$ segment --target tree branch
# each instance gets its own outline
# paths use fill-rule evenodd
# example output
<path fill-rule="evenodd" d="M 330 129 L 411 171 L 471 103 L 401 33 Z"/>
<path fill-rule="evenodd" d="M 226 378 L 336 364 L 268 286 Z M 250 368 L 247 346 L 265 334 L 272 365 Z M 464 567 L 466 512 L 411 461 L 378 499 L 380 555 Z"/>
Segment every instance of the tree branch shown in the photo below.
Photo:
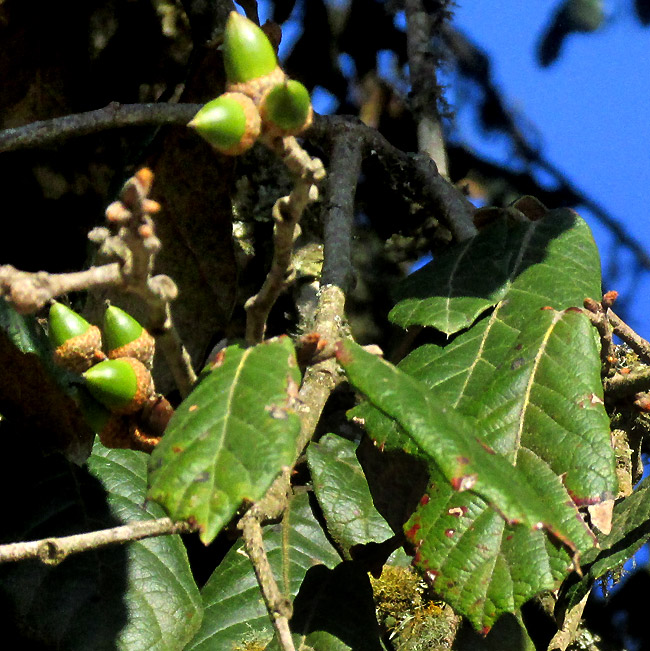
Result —
<path fill-rule="evenodd" d="M 246 328 L 246 341 L 250 344 L 262 342 L 269 313 L 281 293 L 285 289 L 290 271 L 291 256 L 300 218 L 307 205 L 318 199 L 318 184 L 325 176 L 325 171 L 319 158 L 310 158 L 293 137 L 286 137 L 267 144 L 274 149 L 285 165 L 296 177 L 294 187 L 289 195 L 277 200 L 272 210 L 272 215 L 275 222 L 273 240 L 273 260 L 269 271 L 260 291 L 246 301 L 245 308 L 247 313 Z"/>
<path fill-rule="evenodd" d="M 442 93 L 437 81 L 436 61 L 431 50 L 432 22 L 439 24 L 446 18 L 445 2 L 439 2 L 432 21 L 432 15 L 424 10 L 421 0 L 406 0 L 405 9 L 407 28 L 407 49 L 411 87 L 410 99 L 417 125 L 418 149 L 429 156 L 435 163 L 439 172 L 443 177 L 448 178 L 448 165 L 441 119 L 438 109 L 438 102 Z"/>
<path fill-rule="evenodd" d="M 336 285 L 345 293 L 351 288 L 353 277 L 351 254 L 352 231 L 354 218 L 354 197 L 358 178 L 361 170 L 362 150 L 361 142 L 347 137 L 343 134 L 338 134 L 333 143 L 328 183 L 328 191 L 323 220 L 324 236 L 324 260 L 321 281 L 322 285 Z"/>
<path fill-rule="evenodd" d="M 411 196 L 429 205 L 437 218 L 447 226 L 457 241 L 463 241 L 473 236 L 478 232 L 472 221 L 475 208 L 462 192 L 439 174 L 436 165 L 427 154 L 416 155 L 406 153 L 390 144 L 378 131 L 363 124 L 360 120 L 347 116 L 317 116 L 306 136 L 324 148 L 340 134 L 351 140 L 357 140 L 363 143 L 363 155 L 377 156 L 391 183 Z"/>
<path fill-rule="evenodd" d="M 185 126 L 201 108 L 203 104 L 171 104 L 167 103 L 133 104 L 122 104 L 113 101 L 106 107 L 92 111 L 46 120 L 38 121 L 22 127 L 10 128 L 0 132 L 0 153 L 28 148 L 42 147 L 56 144 L 70 137 L 78 137 L 106 130 L 131 126 L 153 126 L 174 125 Z"/>
<path fill-rule="evenodd" d="M 136 521 L 113 528 L 57 538 L 49 538 L 40 540 L 0 545 L 0 563 L 12 562 L 37 558 L 48 564 L 57 564 L 64 560 L 68 555 L 100 548 L 110 545 L 136 541 L 146 538 L 172 534 L 190 533 L 197 530 L 196 526 L 186 522 L 174 522 L 168 518 L 160 518 L 152 520 Z"/>

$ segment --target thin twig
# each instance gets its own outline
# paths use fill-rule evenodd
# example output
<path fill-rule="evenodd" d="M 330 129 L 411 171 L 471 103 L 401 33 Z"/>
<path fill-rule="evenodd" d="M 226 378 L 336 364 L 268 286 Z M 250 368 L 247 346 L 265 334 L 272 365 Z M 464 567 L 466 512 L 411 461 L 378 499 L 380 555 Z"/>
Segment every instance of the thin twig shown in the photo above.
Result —
<path fill-rule="evenodd" d="M 58 564 L 70 554 L 96 549 L 110 545 L 136 541 L 146 538 L 172 534 L 190 533 L 196 530 L 196 526 L 187 522 L 175 522 L 168 518 L 161 518 L 152 520 L 135 521 L 113 528 L 56 538 L 49 538 L 40 540 L 0 545 L 0 563 L 12 562 L 37 558 L 48 564 Z"/>
<path fill-rule="evenodd" d="M 318 116 L 305 136 L 325 147 L 340 134 L 344 134 L 351 140 L 357 140 L 363 142 L 363 154 L 377 157 L 389 176 L 394 186 L 428 205 L 439 220 L 447 226 L 457 241 L 463 241 L 474 236 L 478 232 L 472 221 L 475 208 L 462 192 L 439 174 L 436 164 L 427 154 L 409 154 L 393 146 L 376 130 L 365 125 L 358 119 L 346 116 Z"/>
<path fill-rule="evenodd" d="M 318 199 L 318 191 L 317 184 L 326 176 L 320 159 L 310 157 L 292 136 L 268 143 L 274 148 L 285 165 L 296 177 L 291 193 L 277 200 L 272 210 L 272 215 L 275 222 L 273 240 L 273 258 L 271 267 L 259 292 L 247 300 L 245 307 L 247 312 L 246 329 L 246 341 L 250 344 L 258 343 L 263 340 L 267 319 L 272 307 L 286 286 L 290 270 L 291 256 L 300 218 L 308 204 Z"/>
<path fill-rule="evenodd" d="M 112 234 L 109 228 L 101 227 L 92 230 L 88 237 L 99 246 L 99 257 L 109 262 L 80 272 L 56 274 L 44 272 L 29 273 L 7 266 L 0 267 L 0 296 L 4 297 L 22 314 L 32 313 L 44 307 L 51 300 L 67 292 L 113 287 L 140 297 L 148 307 L 147 328 L 158 341 L 182 396 L 187 395 L 196 379 L 189 355 L 183 346 L 172 322 L 169 304 L 177 297 L 177 287 L 169 277 L 163 275 L 151 276 L 155 257 L 162 244 L 155 234 L 155 225 L 151 215 L 159 211 L 160 205 L 148 198 L 154 175 L 145 167 L 126 182 L 121 191 L 119 200 L 109 205 L 106 211 L 106 219 L 118 233 Z"/>
<path fill-rule="evenodd" d="M 268 612 L 277 634 L 278 640 L 283 651 L 295 651 L 289 627 L 289 623 L 292 613 L 292 606 L 289 597 L 281 593 L 269 562 L 263 542 L 262 528 L 261 523 L 266 520 L 274 519 L 280 517 L 286 508 L 288 501 L 288 492 L 290 488 L 290 480 L 289 469 L 286 470 L 277 478 L 262 500 L 253 505 L 241 519 L 237 526 L 241 531 L 246 552 L 253 566 L 260 589 Z"/>
<path fill-rule="evenodd" d="M 407 49 L 411 87 L 410 100 L 417 123 L 418 149 L 429 156 L 436 164 L 438 171 L 443 177 L 448 178 L 448 164 L 441 119 L 438 109 L 438 101 L 442 91 L 437 82 L 436 61 L 431 50 L 432 32 L 432 18 L 439 24 L 447 17 L 443 1 L 434 16 L 425 10 L 421 0 L 406 0 L 405 9 L 407 32 Z"/>
<path fill-rule="evenodd" d="M 614 333 L 630 346 L 639 357 L 646 363 L 650 364 L 650 343 L 639 335 L 617 315 L 610 309 L 607 314 L 609 321 L 613 328 Z"/>
<path fill-rule="evenodd" d="M 202 104 L 169 104 L 165 103 L 155 104 L 121 104 L 113 102 L 106 107 L 88 112 L 35 122 L 25 126 L 12 128 L 0 132 L 0 152 L 5 152 L 28 148 L 42 147 L 56 144 L 70 137 L 78 137 L 106 130 L 134 126 L 186 125 L 201 108 Z"/>
<path fill-rule="evenodd" d="M 605 378 L 604 383 L 604 389 L 607 396 L 611 398 L 620 398 L 633 395 L 644 392 L 650 391 L 650 367 L 644 366 L 638 370 L 634 370 L 627 374 L 623 374 L 619 373 L 609 378 Z"/>

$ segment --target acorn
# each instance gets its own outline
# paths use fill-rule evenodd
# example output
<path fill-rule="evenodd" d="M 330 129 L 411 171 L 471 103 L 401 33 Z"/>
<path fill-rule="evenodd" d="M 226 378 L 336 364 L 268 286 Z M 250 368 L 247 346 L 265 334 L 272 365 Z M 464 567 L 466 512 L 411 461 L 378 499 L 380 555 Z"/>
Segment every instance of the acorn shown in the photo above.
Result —
<path fill-rule="evenodd" d="M 155 351 L 155 340 L 143 326 L 126 312 L 114 306 L 109 306 L 106 310 L 104 316 L 103 330 L 106 348 L 109 359 L 115 359 L 125 357 L 135 358 L 144 364 L 150 370 L 152 365 Z"/>
<path fill-rule="evenodd" d="M 310 126 L 313 116 L 313 111 L 308 90 L 302 83 L 294 80 L 285 80 L 284 82 L 273 87 L 267 92 L 262 101 L 260 112 L 264 126 L 268 131 L 282 136 L 291 135 L 297 135 Z"/>
<path fill-rule="evenodd" d="M 242 93 L 234 92 L 226 92 L 203 106 L 188 125 L 217 150 L 227 155 L 239 155 L 252 147 L 260 133 L 261 123 L 259 112 L 251 99 Z"/>
<path fill-rule="evenodd" d="M 53 358 L 56 364 L 76 373 L 82 373 L 88 369 L 103 356 L 101 352 L 102 339 L 100 329 L 90 324 L 81 316 L 61 303 L 53 302 L 49 311 L 48 328 L 50 341 L 54 349 Z"/>
<path fill-rule="evenodd" d="M 141 410 L 154 393 L 153 380 L 147 368 L 139 360 L 129 357 L 107 360 L 99 363 L 92 367 L 83 374 L 88 389 L 93 397 L 113 412 L 119 414 L 132 414 Z"/>
<path fill-rule="evenodd" d="M 263 30 L 253 22 L 236 11 L 232 11 L 227 20 L 225 28 L 223 52 L 227 79 L 229 83 L 243 83 L 264 76 L 274 71 L 278 64 L 275 50 Z"/>

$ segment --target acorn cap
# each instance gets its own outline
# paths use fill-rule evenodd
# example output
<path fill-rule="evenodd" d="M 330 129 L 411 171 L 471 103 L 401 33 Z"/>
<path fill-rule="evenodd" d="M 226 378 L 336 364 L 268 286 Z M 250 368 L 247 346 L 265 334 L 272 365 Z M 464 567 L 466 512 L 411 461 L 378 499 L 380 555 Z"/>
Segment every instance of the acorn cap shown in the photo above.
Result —
<path fill-rule="evenodd" d="M 121 359 L 108 360 L 98 363 L 83 374 L 88 388 L 93 397 L 113 412 L 120 414 L 130 414 L 140 411 L 154 392 L 153 383 L 150 373 L 142 363 L 133 358 L 126 357 Z"/>
<path fill-rule="evenodd" d="M 268 91 L 262 102 L 261 114 L 264 125 L 270 131 L 276 131 L 282 135 L 297 135 L 311 124 L 313 113 L 309 92 L 303 84 L 294 80 L 287 80 L 283 83 L 279 84 Z"/>
<path fill-rule="evenodd" d="M 232 10 L 226 23 L 223 50 L 227 80 L 232 83 L 245 82 L 270 73 L 277 65 L 277 59 L 274 49 L 269 40 L 261 28 L 247 18 Z"/>
<path fill-rule="evenodd" d="M 81 316 L 61 303 L 54 302 L 50 308 L 48 323 L 49 338 L 53 348 L 53 359 L 56 364 L 74 372 L 82 373 L 96 363 L 102 344 L 101 333 L 97 327 L 90 324 Z"/>
<path fill-rule="evenodd" d="M 260 133 L 261 123 L 259 113 L 252 100 L 242 93 L 233 93 L 229 92 L 221 95 L 203 106 L 188 125 L 192 128 L 211 145 L 221 152 L 228 155 L 238 155 L 249 149 L 253 145 Z"/>
<path fill-rule="evenodd" d="M 125 357 L 131 357 L 137 359 L 150 369 L 155 351 L 155 340 L 143 326 L 126 312 L 114 306 L 110 306 L 105 310 L 103 329 L 105 341 L 109 359 L 113 359 Z"/>

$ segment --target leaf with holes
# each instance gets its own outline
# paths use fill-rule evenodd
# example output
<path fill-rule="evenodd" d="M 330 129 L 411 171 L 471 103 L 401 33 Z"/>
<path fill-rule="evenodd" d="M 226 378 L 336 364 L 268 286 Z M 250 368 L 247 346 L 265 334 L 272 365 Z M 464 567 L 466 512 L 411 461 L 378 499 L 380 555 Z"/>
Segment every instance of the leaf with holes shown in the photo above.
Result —
<path fill-rule="evenodd" d="M 173 519 L 193 519 L 199 525 L 201 540 L 208 545 L 232 517 L 244 500 L 255 501 L 262 497 L 282 468 L 293 463 L 296 453 L 296 442 L 300 427 L 299 419 L 291 406 L 300 378 L 292 342 L 288 337 L 281 337 L 246 349 L 236 346 L 229 347 L 220 354 L 213 370 L 177 409 L 161 442 L 151 455 L 149 497 L 161 503 Z"/>
<path fill-rule="evenodd" d="M 205 611 L 202 625 L 186 651 L 211 651 L 215 649 L 245 648 L 245 644 L 257 641 L 261 644 L 269 641 L 273 635 L 273 628 L 260 593 L 253 567 L 240 542 L 232 548 L 201 590 Z M 292 599 L 296 596 L 307 571 L 321 564 L 332 569 L 340 562 L 340 558 L 326 537 L 312 512 L 307 493 L 292 498 L 281 524 L 264 527 L 264 544 L 275 577 L 282 592 Z"/>
<path fill-rule="evenodd" d="M 471 325 L 481 313 L 498 302 L 506 292 L 510 259 L 505 253 L 508 231 L 507 222 L 505 217 L 489 228 L 484 229 L 475 237 L 452 248 L 406 278 L 398 285 L 397 296 L 398 302 L 389 314 L 389 319 L 394 323 L 405 328 L 414 325 L 432 326 L 445 333 L 451 335 Z"/>
<path fill-rule="evenodd" d="M 425 386 L 390 364 L 367 352 L 353 342 L 345 341 L 339 344 L 337 357 L 352 385 L 363 393 L 373 405 L 398 422 L 403 429 L 438 468 L 455 490 L 470 490 L 484 498 L 510 523 L 522 523 L 531 528 L 545 528 L 572 550 L 584 550 L 594 544 L 583 522 L 578 528 L 572 526 L 577 514 L 568 497 L 557 504 L 546 501 L 544 491 L 550 489 L 548 477 L 535 482 L 516 466 L 512 466 L 506 458 L 497 454 L 482 440 L 479 421 L 462 415 L 431 398 Z M 561 488 L 559 478 L 553 477 Z"/>
<path fill-rule="evenodd" d="M 482 438 L 490 447 L 511 460 L 550 505 L 564 506 L 568 534 L 584 541 L 583 551 L 588 548 L 583 525 L 573 504 L 592 504 L 611 497 L 617 488 L 614 453 L 610 444 L 609 421 L 603 405 L 598 345 L 590 321 L 579 311 L 541 310 L 524 328 L 486 387 L 477 411 Z M 488 630 L 501 613 L 514 611 L 526 601 L 543 590 L 554 589 L 571 569 L 572 561 L 568 551 L 554 544 L 538 532 L 509 526 L 478 497 L 458 494 L 432 468 L 434 484 L 405 528 L 408 537 L 417 549 L 415 564 L 424 571 L 445 600 L 468 617 L 477 629 Z"/>

